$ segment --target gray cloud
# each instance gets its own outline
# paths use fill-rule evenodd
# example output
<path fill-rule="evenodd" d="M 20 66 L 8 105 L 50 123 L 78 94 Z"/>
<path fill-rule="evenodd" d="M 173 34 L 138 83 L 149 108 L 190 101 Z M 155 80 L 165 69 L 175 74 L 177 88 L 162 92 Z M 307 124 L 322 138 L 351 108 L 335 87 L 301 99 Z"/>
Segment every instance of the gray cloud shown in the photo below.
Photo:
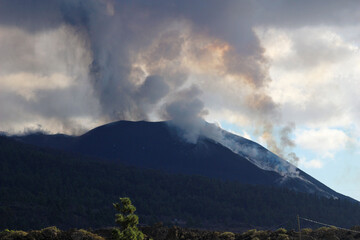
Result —
<path fill-rule="evenodd" d="M 346 25 L 355 25 L 360 19 L 360 14 L 357 8 L 358 1 L 354 0 L 336 1 L 338 0 L 321 0 L 317 1 L 307 0 L 302 1 L 290 0 L 277 0 L 273 1 L 259 0 L 255 0 L 256 6 L 257 24 L 262 25 L 282 27 L 287 28 L 298 28 L 306 26 L 325 25 L 343 26 Z"/>
<path fill-rule="evenodd" d="M 26 1 L 20 0 L 16 0 L 10 1 L 2 0 L 0 3 L 1 4 L 0 13 L 0 24 L 2 25 L 19 28 L 25 29 L 30 32 L 41 31 L 54 28 L 58 26 L 63 20 L 62 12 L 61 11 L 62 5 L 70 1 L 56 1 L 52 0 L 48 1 L 40 0 L 30 0 Z"/>

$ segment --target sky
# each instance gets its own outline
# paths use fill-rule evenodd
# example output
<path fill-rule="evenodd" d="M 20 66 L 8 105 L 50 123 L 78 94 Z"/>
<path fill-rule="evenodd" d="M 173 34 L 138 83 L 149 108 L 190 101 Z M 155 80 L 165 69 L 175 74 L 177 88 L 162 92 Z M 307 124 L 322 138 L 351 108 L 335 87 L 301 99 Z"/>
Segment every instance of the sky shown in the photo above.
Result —
<path fill-rule="evenodd" d="M 164 0 L 154 1 L 138 0 L 0 0 L 0 131 L 9 134 L 20 134 L 36 131 L 79 135 L 96 126 L 118 120 L 149 121 L 172 120 L 193 133 L 197 131 L 198 118 L 218 125 L 227 130 L 257 142 L 294 164 L 336 191 L 360 200 L 360 160 L 360 101 L 358 94 L 360 87 L 360 57 L 359 53 L 360 31 L 360 6 L 357 1 L 311 0 L 298 1 L 292 0 L 240 0 L 236 1 Z M 196 141 L 196 136 L 190 135 L 191 141 Z"/>

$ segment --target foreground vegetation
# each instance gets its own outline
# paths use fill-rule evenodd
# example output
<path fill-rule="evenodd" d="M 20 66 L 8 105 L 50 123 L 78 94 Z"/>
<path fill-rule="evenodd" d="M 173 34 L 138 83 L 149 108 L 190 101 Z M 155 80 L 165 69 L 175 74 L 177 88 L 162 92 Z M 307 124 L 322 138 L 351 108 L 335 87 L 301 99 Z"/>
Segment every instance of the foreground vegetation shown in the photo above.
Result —
<path fill-rule="evenodd" d="M 292 230 L 288 231 L 281 228 L 274 231 L 264 231 L 250 230 L 242 233 L 222 232 L 198 230 L 175 227 L 166 227 L 158 225 L 156 225 L 149 227 L 142 227 L 141 229 L 144 233 L 144 239 L 147 240 L 151 239 L 156 240 L 239 240 L 284 240 L 299 239 L 299 233 Z M 114 229 L 108 228 L 109 229 L 91 230 L 78 230 L 74 229 L 65 231 L 61 231 L 55 227 L 49 227 L 41 230 L 34 230 L 26 232 L 22 231 L 11 231 L 7 230 L 0 232 L 0 239 L 3 240 L 59 240 L 115 240 L 113 233 Z M 360 234 L 348 231 L 341 230 L 334 228 L 323 227 L 316 230 L 306 229 L 302 229 L 301 234 L 301 239 L 324 240 L 351 240 L 360 239 Z M 353 228 L 359 230 L 360 228 Z"/>

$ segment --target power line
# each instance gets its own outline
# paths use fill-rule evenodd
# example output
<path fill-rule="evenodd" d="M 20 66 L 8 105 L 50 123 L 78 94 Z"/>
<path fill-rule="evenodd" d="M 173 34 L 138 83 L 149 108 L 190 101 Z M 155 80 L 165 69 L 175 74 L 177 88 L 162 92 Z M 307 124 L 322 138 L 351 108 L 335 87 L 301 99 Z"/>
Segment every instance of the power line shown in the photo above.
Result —
<path fill-rule="evenodd" d="M 299 217 L 300 219 L 310 222 L 322 225 L 329 227 L 335 227 L 335 228 L 343 230 L 352 232 L 356 233 L 360 233 L 360 231 L 357 231 L 353 230 L 340 227 L 339 227 L 332 225 L 324 223 L 323 223 L 313 220 L 307 218 Z"/>
<path fill-rule="evenodd" d="M 280 224 L 275 225 L 269 228 L 265 228 L 259 231 L 273 231 L 273 229 L 274 229 L 285 224 L 290 222 L 290 220 L 287 221 Z M 255 236 L 252 235 L 250 235 L 245 238 L 243 240 L 251 239 Z M 253 229 L 257 231 L 259 230 L 255 229 Z"/>
<path fill-rule="evenodd" d="M 305 218 L 298 216 L 297 215 L 298 219 L 299 219 L 321 225 L 329 227 L 334 227 L 341 230 L 357 233 L 360 233 L 360 231 L 353 230 L 345 228 L 335 226 L 335 225 L 328 224 L 320 222 L 306 218 Z M 264 229 L 266 231 L 270 230 L 271 231 L 275 228 L 276 228 L 289 222 L 291 221 L 289 219 L 289 221 L 276 225 L 270 228 Z M 315 239 L 311 236 L 306 234 L 302 236 L 305 237 L 310 237 L 311 239 Z M 246 240 L 251 238 L 254 236 L 250 235 L 245 238 Z M 299 234 L 301 234 L 301 228 L 299 231 Z M 299 235 L 300 239 L 302 235 Z M 299 225 L 299 222 L 298 223 Z"/>

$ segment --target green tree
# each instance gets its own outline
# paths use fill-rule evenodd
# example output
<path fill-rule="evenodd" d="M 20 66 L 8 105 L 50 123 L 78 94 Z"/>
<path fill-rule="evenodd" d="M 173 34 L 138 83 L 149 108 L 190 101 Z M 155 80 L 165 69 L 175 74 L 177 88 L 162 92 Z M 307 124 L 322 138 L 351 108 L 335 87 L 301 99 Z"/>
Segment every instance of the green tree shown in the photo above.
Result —
<path fill-rule="evenodd" d="M 115 215 L 116 217 L 115 222 L 120 225 L 120 229 L 116 228 L 113 235 L 116 240 L 141 240 L 145 239 L 143 234 L 137 227 L 139 220 L 138 216 L 134 214 L 136 210 L 135 206 L 133 206 L 130 199 L 128 198 L 120 198 L 120 203 L 114 203 L 113 206 L 114 206 L 116 210 L 120 212 Z"/>

